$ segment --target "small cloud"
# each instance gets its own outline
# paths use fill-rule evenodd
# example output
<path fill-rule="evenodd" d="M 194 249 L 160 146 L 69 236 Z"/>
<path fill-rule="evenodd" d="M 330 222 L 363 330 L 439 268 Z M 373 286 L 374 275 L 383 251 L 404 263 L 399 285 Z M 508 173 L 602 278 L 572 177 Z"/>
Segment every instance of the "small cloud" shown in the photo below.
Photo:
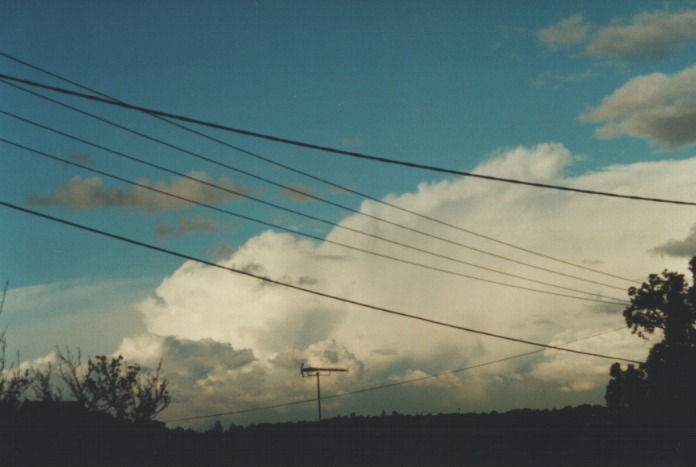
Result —
<path fill-rule="evenodd" d="M 684 240 L 675 240 L 673 239 L 653 249 L 652 252 L 658 254 L 664 254 L 669 256 L 690 258 L 696 255 L 696 224 L 691 227 L 691 228 L 689 233 Z"/>
<path fill-rule="evenodd" d="M 175 235 L 184 235 L 195 232 L 214 232 L 218 230 L 214 225 L 202 219 L 189 219 L 182 217 L 176 219 L 175 225 L 171 226 L 164 221 L 160 221 L 157 226 L 157 235 L 160 237 Z"/>
<path fill-rule="evenodd" d="M 583 44 L 587 56 L 617 58 L 627 60 L 654 60 L 666 58 L 680 46 L 696 40 L 696 11 L 671 12 L 664 10 L 657 11 L 637 13 L 626 25 L 616 21 L 610 25 L 600 27 L 593 31 L 593 27 L 584 21 L 581 14 L 574 15 L 551 26 L 537 31 L 537 37 L 548 49 L 553 50 Z"/>
<path fill-rule="evenodd" d="M 596 135 L 600 138 L 610 139 L 625 135 L 653 140 L 669 148 L 683 147 L 696 143 L 696 66 L 691 66 L 672 76 L 661 73 L 654 73 L 634 78 L 603 99 L 600 105 L 587 111 L 580 116 L 581 121 L 603 124 L 596 131 Z"/>
<path fill-rule="evenodd" d="M 101 177 L 95 177 L 84 179 L 78 176 L 71 179 L 64 186 L 57 188 L 50 196 L 29 195 L 28 200 L 29 204 L 50 207 L 59 207 L 86 210 L 114 207 L 121 207 L 149 212 L 165 211 L 185 208 L 191 206 L 190 200 L 207 204 L 219 204 L 238 199 L 245 190 L 227 177 L 223 176 L 216 181 L 205 173 L 192 171 L 188 174 L 189 178 L 179 177 L 168 183 L 161 181 L 151 183 L 146 179 L 141 179 L 136 182 L 141 186 L 134 186 L 126 190 L 115 188 L 104 188 Z M 146 187 L 151 187 L 165 193 L 152 191 Z M 170 193 L 176 197 L 163 194 Z"/>
<path fill-rule="evenodd" d="M 362 139 L 358 137 L 354 137 L 342 136 L 339 140 L 340 144 L 344 146 L 352 147 L 361 145 L 362 143 Z"/>
<path fill-rule="evenodd" d="M 579 381 L 575 381 L 568 385 L 565 385 L 560 388 L 560 391 L 565 393 L 578 392 L 586 392 L 591 390 L 597 387 L 597 382 L 589 380 L 581 380 Z"/>
<path fill-rule="evenodd" d="M 562 47 L 566 47 L 582 43 L 586 38 L 591 27 L 589 24 L 585 23 L 581 14 L 576 14 L 549 27 L 542 29 L 537 32 L 537 38 L 551 50 L 555 50 Z"/>
<path fill-rule="evenodd" d="M 634 16 L 631 23 L 626 25 L 615 25 L 601 28 L 592 36 L 587 45 L 587 50 L 591 55 L 626 58 L 631 59 L 660 59 L 665 58 L 669 55 L 679 46 L 696 39 L 696 11 L 687 11 L 676 13 L 672 13 L 665 11 L 656 11 L 647 13 L 641 13 Z"/>
<path fill-rule="evenodd" d="M 287 197 L 295 201 L 300 202 L 308 202 L 314 200 L 316 196 L 311 188 L 303 184 L 297 184 L 293 185 L 289 185 L 282 189 L 282 194 Z"/>

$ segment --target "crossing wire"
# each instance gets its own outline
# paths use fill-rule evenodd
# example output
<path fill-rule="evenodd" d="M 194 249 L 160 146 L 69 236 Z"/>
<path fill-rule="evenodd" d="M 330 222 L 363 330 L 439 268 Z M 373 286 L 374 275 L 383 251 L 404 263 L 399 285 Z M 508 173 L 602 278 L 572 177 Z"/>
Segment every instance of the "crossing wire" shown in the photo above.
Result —
<path fill-rule="evenodd" d="M 83 110 L 4 81 L 0 79 L 1 82 L 33 95 L 115 127 L 194 157 L 234 171 L 275 186 L 317 199 L 330 205 L 344 209 L 355 214 L 370 218 L 415 233 L 423 235 L 457 246 L 482 253 L 511 262 L 576 280 L 620 290 L 625 290 L 620 287 L 541 267 L 482 250 L 442 237 L 424 232 L 414 228 L 394 222 L 309 194 L 271 180 L 234 167 L 172 144 Z M 197 182 L 211 186 L 279 209 L 346 230 L 370 236 L 393 244 L 397 244 L 413 250 L 423 251 L 422 249 L 371 234 L 368 234 L 341 224 L 336 224 L 317 217 L 284 207 L 208 182 L 192 178 Z M 502 272 L 435 253 L 426 251 L 427 253 L 474 267 L 496 272 L 504 275 L 511 276 L 511 274 Z M 129 156 L 124 156 L 130 159 L 181 176 L 188 177 L 162 166 L 143 161 Z M 45 127 L 43 128 L 67 136 L 67 134 Z M 15 118 L 22 118 L 7 112 L 2 112 Z M 23 119 L 24 121 L 36 125 L 36 123 Z"/>
<path fill-rule="evenodd" d="M 404 207 L 389 202 L 340 184 L 334 182 L 242 148 L 206 134 L 161 116 L 152 114 L 146 114 L 176 127 L 262 161 L 325 184 L 342 191 L 350 193 L 369 200 L 452 229 L 537 256 L 591 272 L 633 283 L 637 281 L 551 256 L 543 253 L 532 250 L 479 233 Z M 118 99 L 99 91 L 33 64 L 27 62 L 4 52 L 0 50 L 0 55 L 6 58 L 47 75 L 113 101 L 122 102 Z M 555 271 L 550 270 L 512 259 L 483 250 L 461 245 L 474 251 L 517 263 L 556 273 Z"/>
<path fill-rule="evenodd" d="M 690 206 L 696 206 L 696 202 L 622 194 L 592 190 L 506 178 L 458 170 L 377 156 L 304 142 L 238 128 L 163 111 L 90 95 L 5 74 L 0 73 L 0 78 L 68 95 L 133 110 L 195 124 L 219 130 L 231 132 L 256 138 L 303 148 L 393 165 L 397 165 L 417 169 L 481 179 L 486 180 L 554 190 L 632 200 Z"/>
<path fill-rule="evenodd" d="M 456 259 L 372 234 L 369 234 L 342 224 L 338 224 L 295 210 L 262 200 L 244 193 L 191 177 L 172 170 L 160 165 L 120 153 L 48 127 L 6 111 L 1 111 L 4 114 L 61 135 L 68 137 L 151 167 L 184 177 L 203 184 L 295 214 L 316 221 L 356 233 L 359 233 L 410 249 L 426 253 L 473 267 L 491 271 L 508 276 L 522 278 L 516 275 L 499 271 L 472 263 Z M 74 111 L 115 127 L 179 151 L 189 155 L 218 165 L 279 187 L 292 189 L 287 186 L 233 167 L 197 153 L 166 142 L 72 106 L 24 89 L 16 85 L 7 83 L 11 86 Z M 426 233 L 410 227 L 383 219 L 330 201 L 321 199 L 328 204 L 340 207 L 356 214 L 377 220 L 411 232 L 420 234 L 458 246 L 474 249 L 466 245 L 441 237 Z M 562 276 L 623 291 L 623 288 L 573 275 L 551 270 L 511 259 L 499 255 L 491 254 L 492 255 L 516 263 Z M 535 283 L 541 281 L 531 280 Z M 530 280 L 526 278 L 522 280 Z"/>
<path fill-rule="evenodd" d="M 230 267 L 190 255 L 154 245 L 134 239 L 43 213 L 5 201 L 0 200 L 0 204 L 10 209 L 72 227 L 81 230 L 147 249 L 234 273 L 308 294 L 386 314 L 425 323 L 501 340 L 520 343 L 542 348 L 561 351 L 575 354 L 639 364 L 645 363 L 637 360 L 578 350 L 528 340 L 454 324 L 380 306 L 342 297 L 263 276 L 239 269 Z"/>
<path fill-rule="evenodd" d="M 621 306 L 629 305 L 628 301 L 562 286 L 482 267 L 484 269 L 523 280 L 573 292 L 585 294 L 594 297 L 601 297 L 605 299 L 582 297 L 543 290 L 482 278 L 416 262 L 357 247 L 288 228 L 231 211 L 156 188 L 145 183 L 140 183 L 66 159 L 52 155 L 4 138 L 0 137 L 0 141 L 32 153 L 42 157 L 77 167 L 90 172 L 173 198 L 256 223 L 330 244 L 339 246 L 363 253 L 390 260 L 443 273 L 502 286 L 544 294 Z M 184 178 L 198 181 L 214 187 L 218 186 L 188 175 L 173 172 Z M 435 254 L 443 258 L 469 265 L 472 264 Z M 427 250 L 415 248 L 415 250 L 428 253 Z M 0 113 L 9 114 L 9 113 L 0 109 Z M 224 190 L 236 194 L 235 190 Z M 246 196 L 238 192 L 239 196 Z M 89 143 L 80 139 L 81 142 Z M 100 146 L 101 149 L 107 150 Z"/>
<path fill-rule="evenodd" d="M 447 375 L 454 374 L 479 368 L 543 352 L 543 349 L 541 349 L 510 356 L 495 360 L 472 365 L 457 369 L 444 371 L 436 374 L 428 375 L 361 389 L 327 396 L 322 396 L 322 400 L 332 399 L 360 394 L 388 388 L 400 386 Z M 163 420 L 164 423 L 170 423 L 197 420 L 216 417 L 236 415 L 253 412 L 285 407 L 307 403 L 316 401 L 316 399 L 305 399 L 294 401 L 233 411 L 223 412 L 213 414 L 201 415 L 173 419 Z M 620 330 L 626 329 L 626 327 L 620 327 L 588 336 L 566 343 L 565 345 L 588 339 Z"/>

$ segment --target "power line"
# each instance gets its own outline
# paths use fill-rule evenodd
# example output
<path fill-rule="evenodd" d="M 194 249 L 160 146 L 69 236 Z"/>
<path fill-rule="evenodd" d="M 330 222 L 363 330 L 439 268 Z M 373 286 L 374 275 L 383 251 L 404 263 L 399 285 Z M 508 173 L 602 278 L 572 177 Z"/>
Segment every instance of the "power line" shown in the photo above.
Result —
<path fill-rule="evenodd" d="M 447 227 L 515 249 L 563 264 L 599 274 L 633 283 L 637 281 L 568 261 L 522 247 L 470 230 L 413 210 L 394 204 L 315 175 L 298 169 L 244 149 L 161 116 L 147 113 L 151 116 L 169 124 L 257 159 L 325 184 L 335 188 L 361 197 L 369 200 Z M 30 63 L 1 51 L 0 55 L 25 66 L 100 96 L 118 102 L 122 101 L 109 95 Z M 487 251 L 460 245 L 461 246 L 481 253 L 555 273 L 557 272 L 501 256 Z"/>
<path fill-rule="evenodd" d="M 442 376 L 471 370 L 543 352 L 543 349 L 510 356 L 499 359 L 452 370 L 449 370 L 435 374 L 418 377 L 352 391 L 322 397 L 323 400 L 331 399 L 354 395 L 413 383 Z M 291 406 L 315 401 L 315 399 L 305 399 L 303 400 L 295 401 L 234 411 L 211 414 L 186 417 L 175 419 L 163 420 L 164 423 L 170 423 L 195 420 L 225 416 L 236 415 L 257 411 L 267 410 Z M 590 336 L 587 336 L 564 344 L 567 345 L 577 342 L 620 330 L 627 329 L 624 327 L 604 331 Z"/>
<path fill-rule="evenodd" d="M 508 287 L 550 295 L 622 306 L 628 305 L 628 301 L 616 298 L 607 297 L 597 294 L 511 274 L 482 267 L 481 268 L 527 281 L 595 297 L 603 297 L 604 299 L 581 297 L 511 284 L 473 276 L 404 259 L 346 244 L 288 228 L 221 208 L 186 197 L 153 187 L 147 184 L 134 181 L 94 168 L 31 148 L 16 142 L 0 137 L 0 141 L 49 159 L 74 166 L 90 172 L 173 198 L 266 226 L 307 237 L 322 242 L 339 246 L 370 255 L 439 272 L 502 286 Z M 79 141 L 128 158 L 132 157 L 89 142 L 75 137 Z M 220 189 L 219 186 L 174 171 L 172 172 L 187 179 L 198 181 Z M 0 113 L 11 116 L 15 115 L 0 109 Z M 436 255 L 453 261 L 462 262 L 442 255 Z M 427 252 L 427 250 L 416 249 L 418 251 Z M 53 129 L 59 134 L 63 133 Z M 365 235 L 372 236 L 371 234 L 365 233 Z M 234 190 L 224 190 L 235 192 Z M 403 246 L 409 246 L 397 243 Z M 469 263 L 461 262 L 468 265 Z"/>
<path fill-rule="evenodd" d="M 311 194 L 307 194 L 291 187 L 240 169 L 172 144 L 67 104 L 4 81 L 0 79 L 5 84 L 35 96 L 133 134 L 184 153 L 188 155 L 284 189 L 305 195 L 335 207 L 403 229 L 457 246 L 535 269 L 540 270 L 573 279 L 618 290 L 625 290 L 623 288 L 550 269 L 541 267 L 469 246 L 461 243 L 372 215 Z M 530 280 L 520 276 L 503 272 L 475 264 L 456 259 L 399 242 L 363 232 L 341 224 L 337 224 L 320 218 L 256 198 L 241 192 L 187 176 L 158 165 L 116 152 L 95 144 L 39 124 L 7 112 L 2 112 L 13 117 L 73 139 L 83 142 L 160 170 L 166 171 L 243 197 L 316 221 L 356 233 L 362 234 L 414 250 L 440 257 L 476 268 L 487 270 L 508 276 Z M 247 154 L 249 151 L 234 147 Z"/>
<path fill-rule="evenodd" d="M 573 291 L 577 290 L 501 271 L 458 259 L 452 257 L 369 233 L 311 215 L 254 197 L 245 193 L 192 177 L 166 167 L 146 161 L 74 136 L 0 109 L 0 112 L 11 117 L 71 139 L 87 144 L 135 162 L 185 178 L 269 206 L 341 229 L 364 235 L 419 252 L 480 269 L 511 277 Z M 27 90 L 13 84 L 5 83 L 31 94 L 131 133 L 180 151 L 197 158 L 211 162 L 268 183 L 285 188 L 286 186 L 256 175 L 243 171 L 188 150 L 166 142 L 98 116 L 69 105 Z M 326 203 L 340 207 L 354 213 L 363 215 L 412 232 L 417 233 L 452 244 L 469 248 L 465 245 L 423 232 L 413 228 L 389 221 L 325 200 Z M 507 260 L 557 274 L 566 277 L 623 291 L 623 288 L 560 272 L 550 270 L 514 260 Z M 580 291 L 592 295 L 598 295 Z M 494 256 L 505 258 L 499 255 Z"/>
<path fill-rule="evenodd" d="M 326 179 L 278 162 L 229 143 L 155 114 L 147 113 L 147 115 L 194 134 L 227 147 L 254 158 L 258 159 L 336 188 L 359 196 L 372 201 L 459 231 L 541 257 L 588 271 L 634 283 L 636 280 L 626 278 L 548 255 L 493 238 L 432 217 L 385 201 L 367 194 L 362 193 L 345 186 L 337 184 Z M 79 83 L 0 51 L 0 55 L 28 67 L 113 101 L 122 102 L 114 97 Z M 446 239 L 441 239 L 474 251 L 541 270 L 574 278 L 573 276 L 513 259 L 456 242 L 452 242 Z M 343 206 L 339 207 L 357 212 Z M 430 235 L 422 231 L 426 235 Z"/>
<path fill-rule="evenodd" d="M 251 131 L 171 113 L 86 94 L 9 75 L 0 73 L 0 79 L 5 79 L 44 89 L 111 105 L 186 122 L 256 138 L 324 152 L 383 163 L 436 172 L 482 179 L 487 180 L 562 191 L 624 199 L 690 206 L 696 206 L 696 202 L 683 201 L 633 195 L 625 195 L 614 193 L 533 182 L 474 173 L 435 166 L 393 159 L 318 145 Z"/>
<path fill-rule="evenodd" d="M 105 231 L 53 216 L 0 200 L 2 206 L 31 215 L 59 223 L 126 243 L 173 256 L 249 277 L 268 283 L 284 287 L 316 296 L 351 305 L 391 315 L 448 328 L 507 341 L 520 343 L 538 347 L 581 355 L 640 364 L 640 361 L 597 353 L 577 350 L 532 341 L 524 339 L 453 324 L 433 319 L 334 295 L 262 276 L 246 271 L 222 265 L 190 255 L 161 247 L 127 237 Z"/>

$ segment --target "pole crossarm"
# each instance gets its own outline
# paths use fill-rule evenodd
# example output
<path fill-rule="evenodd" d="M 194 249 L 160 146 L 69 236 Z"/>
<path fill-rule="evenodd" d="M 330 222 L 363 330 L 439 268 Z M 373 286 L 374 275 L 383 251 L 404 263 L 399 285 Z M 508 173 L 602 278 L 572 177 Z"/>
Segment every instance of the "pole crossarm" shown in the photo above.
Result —
<path fill-rule="evenodd" d="M 320 380 L 320 376 L 328 376 L 335 372 L 344 372 L 348 371 L 347 369 L 339 368 L 306 367 L 305 367 L 303 362 L 300 368 L 300 370 L 302 377 L 309 376 L 316 376 L 317 386 L 317 393 L 318 415 L 318 419 L 320 422 L 322 418 L 321 411 L 321 399 Z"/>
<path fill-rule="evenodd" d="M 304 378 L 304 376 L 314 376 L 318 374 L 322 376 L 327 376 L 332 374 L 332 372 L 345 372 L 349 370 L 341 368 L 333 368 L 311 367 L 305 367 L 303 362 L 301 365 L 301 374 Z"/>

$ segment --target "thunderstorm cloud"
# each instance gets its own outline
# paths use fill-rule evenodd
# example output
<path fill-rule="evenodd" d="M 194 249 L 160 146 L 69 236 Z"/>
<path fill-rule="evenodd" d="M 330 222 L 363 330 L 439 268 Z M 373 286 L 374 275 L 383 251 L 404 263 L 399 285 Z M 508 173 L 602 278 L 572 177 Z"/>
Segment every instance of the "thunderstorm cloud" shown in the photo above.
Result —
<path fill-rule="evenodd" d="M 172 411 L 178 415 L 236 410 L 311 397 L 311 389 L 298 373 L 302 362 L 349 367 L 349 373 L 326 379 L 326 395 L 410 380 L 415 381 L 399 390 L 332 399 L 327 409 L 339 413 L 375 411 L 446 411 L 463 405 L 471 410 L 534 405 L 535 394 L 544 391 L 546 403 L 601 402 L 610 361 L 577 356 L 549 350 L 468 371 L 450 372 L 536 350 L 530 347 L 426 324 L 261 281 L 225 270 L 188 262 L 161 283 L 155 294 L 138 305 L 149 334 L 210 345 L 211 340 L 254 355 L 240 367 L 214 370 L 211 362 L 195 383 L 176 376 L 178 387 L 189 406 L 173 404 Z M 467 279 L 346 250 L 332 243 L 311 241 L 288 234 L 268 231 L 254 237 L 220 261 L 221 265 L 330 295 L 437 320 L 558 345 L 572 345 L 575 349 L 639 359 L 644 357 L 647 344 L 624 330 L 621 305 L 571 299 L 496 285 L 485 280 L 528 286 L 523 279 L 504 279 L 500 274 L 446 262 L 440 266 L 466 273 Z M 597 258 L 605 258 L 604 268 L 633 272 L 637 280 L 600 279 L 606 286 L 579 284 L 569 278 L 545 274 L 547 281 L 598 293 L 600 298 L 626 300 L 626 289 L 654 270 L 653 256 L 636 255 L 670 239 L 665 232 L 691 227 L 671 206 L 656 210 L 650 224 L 661 228 L 654 231 L 622 201 L 606 201 L 599 217 L 596 198 L 524 187 L 463 179 L 420 184 L 416 192 L 389 196 L 389 202 L 413 208 L 425 214 L 464 226 L 496 225 L 496 230 L 483 232 L 494 237 L 497 231 L 515 230 L 515 242 L 548 255 L 572 259 L 578 264 L 596 264 Z M 569 185 L 601 192 L 620 185 L 626 192 L 665 197 L 676 196 L 690 189 L 689 174 L 696 170 L 696 160 L 612 166 L 598 172 L 571 178 L 564 171 L 576 158 L 564 145 L 550 143 L 498 151 L 476 171 Z M 372 217 L 352 215 L 341 222 L 352 229 L 396 237 L 399 241 L 475 263 L 485 262 L 497 269 L 524 277 L 535 275 L 526 265 L 490 258 L 427 236 L 381 225 Z M 362 210 L 484 250 L 492 247 L 482 240 L 374 202 L 364 202 Z M 428 262 L 423 253 L 371 239 L 361 246 L 416 262 Z M 326 239 L 347 244 L 356 241 L 350 231 L 335 228 Z M 181 357 L 186 368 L 190 357 L 164 352 L 173 367 Z M 196 403 L 193 388 L 204 389 L 210 397 Z M 309 409 L 299 406 L 284 410 L 300 418 Z M 558 265 L 539 258 L 530 262 L 555 269 Z M 526 254 L 508 249 L 504 255 L 519 260 Z M 584 340 L 599 331 L 623 329 Z M 670 185 L 657 182 L 666 178 L 674 181 Z M 664 267 L 684 267 L 678 261 Z M 160 355 L 143 349 L 143 355 Z M 593 276 L 579 270 L 578 276 Z"/>
<path fill-rule="evenodd" d="M 626 290 L 659 269 L 685 270 L 685 259 L 666 255 L 655 265 L 654 245 L 669 245 L 676 233 L 693 230 L 693 219 L 683 215 L 683 207 L 666 205 L 650 210 L 649 222 L 643 214 L 650 204 L 464 178 L 421 183 L 413 192 L 388 195 L 386 201 L 448 222 L 444 225 L 373 201 L 364 201 L 360 209 L 371 216 L 347 215 L 340 225 L 418 246 L 414 251 L 367 236 L 359 246 L 414 263 L 437 266 L 437 270 L 406 264 L 338 246 L 357 242 L 353 231 L 335 228 L 323 242 L 268 230 L 220 253 L 218 267 L 186 261 L 131 307 L 142 319 L 143 332 L 134 332 L 115 346 L 117 352 L 152 369 L 161 358 L 164 376 L 170 380 L 173 401 L 164 418 L 170 420 L 208 414 L 234 412 L 224 423 L 309 419 L 314 417 L 315 382 L 300 376 L 300 364 L 341 367 L 350 371 L 321 379 L 325 414 L 361 413 L 478 411 L 601 403 L 612 360 L 587 357 L 505 341 L 385 313 L 356 302 L 483 331 L 623 358 L 643 359 L 652 343 L 639 340 L 624 328 L 621 304 L 606 303 L 627 298 Z M 532 180 L 593 190 L 668 198 L 688 198 L 692 190 L 696 159 L 607 166 L 596 172 L 570 177 L 566 172 L 578 157 L 560 143 L 547 143 L 498 151 L 475 169 L 477 173 Z M 549 259 L 558 258 L 629 276 L 622 278 L 603 276 Z M 578 290 L 579 299 L 556 295 L 562 290 L 525 280 L 534 279 Z M 514 230 L 513 244 L 524 246 L 527 252 L 490 241 Z M 377 221 L 378 217 L 413 227 L 409 232 Z M 190 426 L 210 426 L 210 419 L 180 423 Z M 542 271 L 532 266 L 569 273 L 579 279 Z M 295 404 L 261 411 L 245 411 L 287 403 Z M 269 284 L 248 274 L 288 284 Z M 53 322 L 54 332 L 62 332 L 60 323 Z M 544 257 L 531 255 L 529 251 L 543 252 Z M 437 259 L 421 250 L 438 253 Z"/>

